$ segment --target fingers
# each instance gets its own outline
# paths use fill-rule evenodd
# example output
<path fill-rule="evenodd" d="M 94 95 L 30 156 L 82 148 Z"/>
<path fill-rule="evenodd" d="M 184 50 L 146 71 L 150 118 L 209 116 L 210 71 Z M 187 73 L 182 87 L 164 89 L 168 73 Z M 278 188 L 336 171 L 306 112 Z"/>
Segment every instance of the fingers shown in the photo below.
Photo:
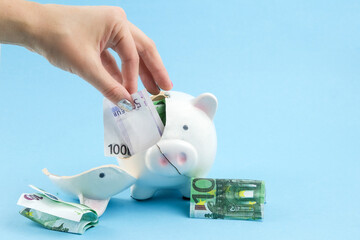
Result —
<path fill-rule="evenodd" d="M 104 67 L 108 72 L 115 80 L 121 84 L 123 84 L 123 80 L 121 71 L 119 69 L 116 61 L 114 57 L 108 50 L 104 50 L 101 54 L 100 56 L 102 64 Z M 139 74 L 143 83 L 145 88 L 152 94 L 155 95 L 159 94 L 160 90 L 154 80 L 150 72 L 147 68 L 142 59 L 140 59 L 139 66 Z"/>
<path fill-rule="evenodd" d="M 144 86 L 151 94 L 156 95 L 160 93 L 160 90 L 156 84 L 150 72 L 145 65 L 142 59 L 140 59 L 139 72 L 139 74 Z"/>
<path fill-rule="evenodd" d="M 116 61 L 113 55 L 107 50 L 103 50 L 103 51 L 100 56 L 102 63 L 104 67 L 115 80 L 121 84 L 123 84 L 123 81 L 122 74 L 119 69 Z"/>
<path fill-rule="evenodd" d="M 116 105 L 123 99 L 127 99 L 132 104 L 132 99 L 130 94 L 125 87 L 121 85 L 118 81 L 113 78 L 108 71 L 104 66 L 102 62 L 98 61 L 99 62 L 95 61 L 90 64 L 90 66 L 86 68 L 90 70 L 84 76 L 82 76 L 103 94 L 103 95 Z"/>
<path fill-rule="evenodd" d="M 117 39 L 117 42 L 115 42 L 113 48 L 117 53 L 121 59 L 122 63 L 122 74 L 123 86 L 127 89 L 130 94 L 137 92 L 137 82 L 139 71 L 139 58 L 133 38 L 129 30 L 127 22 L 125 22 L 122 27 L 121 31 L 117 32 L 117 36 L 114 36 L 114 39 Z"/>
<path fill-rule="evenodd" d="M 173 85 L 170 79 L 166 69 L 157 50 L 156 49 L 155 45 L 151 39 L 146 36 L 143 32 L 134 25 L 128 21 L 129 25 L 130 31 L 135 42 L 137 50 L 141 59 L 142 59 L 146 67 L 159 87 L 165 90 L 170 90 Z"/>

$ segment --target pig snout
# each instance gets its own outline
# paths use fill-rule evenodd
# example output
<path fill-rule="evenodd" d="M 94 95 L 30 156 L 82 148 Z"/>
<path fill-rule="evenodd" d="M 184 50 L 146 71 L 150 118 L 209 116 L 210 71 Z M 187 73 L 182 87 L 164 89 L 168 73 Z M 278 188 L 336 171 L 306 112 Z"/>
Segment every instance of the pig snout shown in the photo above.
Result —
<path fill-rule="evenodd" d="M 187 142 L 180 140 L 162 140 L 148 150 L 146 154 L 146 164 L 149 169 L 154 172 L 161 175 L 166 176 L 173 176 L 186 175 L 192 169 L 196 166 L 197 160 L 197 152 L 193 146 Z"/>

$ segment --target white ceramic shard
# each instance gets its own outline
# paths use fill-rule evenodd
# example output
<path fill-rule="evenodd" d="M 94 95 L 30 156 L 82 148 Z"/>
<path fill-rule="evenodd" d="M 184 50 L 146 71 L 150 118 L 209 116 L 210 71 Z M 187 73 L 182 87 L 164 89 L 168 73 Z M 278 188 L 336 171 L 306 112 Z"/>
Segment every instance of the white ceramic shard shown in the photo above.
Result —
<path fill-rule="evenodd" d="M 91 169 L 80 174 L 72 176 L 58 176 L 50 173 L 47 169 L 43 169 L 43 172 L 50 178 L 52 182 L 64 191 L 79 198 L 80 202 L 92 208 L 101 216 L 105 210 L 109 201 L 112 196 L 117 194 L 126 189 L 134 183 L 137 180 L 125 171 L 116 165 L 106 165 Z"/>

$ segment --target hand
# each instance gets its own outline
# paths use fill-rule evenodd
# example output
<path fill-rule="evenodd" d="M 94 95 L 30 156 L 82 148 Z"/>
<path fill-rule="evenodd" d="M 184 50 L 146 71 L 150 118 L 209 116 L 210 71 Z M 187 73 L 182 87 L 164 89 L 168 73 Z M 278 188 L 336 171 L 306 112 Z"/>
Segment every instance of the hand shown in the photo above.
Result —
<path fill-rule="evenodd" d="M 86 7 L 54 5 L 43 5 L 33 3 L 31 11 L 37 15 L 31 18 L 31 24 L 27 24 L 30 37 L 22 43 L 28 48 L 44 56 L 52 64 L 62 69 L 78 75 L 96 87 L 103 95 L 116 104 L 122 99 L 131 100 L 130 94 L 137 92 L 137 79 L 139 74 L 146 89 L 153 94 L 159 94 L 159 87 L 165 90 L 171 90 L 172 84 L 153 41 L 127 20 L 125 12 L 119 7 Z M 109 52 L 109 48 L 113 49 L 119 56 L 122 62 L 120 70 L 114 57 Z"/>

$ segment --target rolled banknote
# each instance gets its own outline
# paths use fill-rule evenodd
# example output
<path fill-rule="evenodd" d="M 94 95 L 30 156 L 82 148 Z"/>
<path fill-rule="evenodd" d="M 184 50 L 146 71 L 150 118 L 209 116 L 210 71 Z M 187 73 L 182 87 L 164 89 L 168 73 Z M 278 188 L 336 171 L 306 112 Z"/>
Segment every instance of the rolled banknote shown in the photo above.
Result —
<path fill-rule="evenodd" d="M 61 200 L 55 196 L 31 185 L 30 186 L 39 192 L 37 193 L 25 193 L 21 195 L 17 203 L 18 205 L 26 207 L 20 211 L 20 214 L 34 221 L 51 230 L 82 234 L 89 228 L 97 225 L 98 221 L 97 213 L 93 210 L 85 205 L 81 204 L 66 202 Z"/>
<path fill-rule="evenodd" d="M 155 107 L 146 90 L 143 90 L 131 95 L 134 102 L 135 109 L 129 112 L 124 111 L 105 98 L 103 102 L 104 134 L 104 150 L 105 156 L 112 156 L 124 158 L 128 157 L 138 152 L 145 150 L 159 141 L 162 135 L 164 129 L 164 125 Z"/>
<path fill-rule="evenodd" d="M 262 219 L 264 214 L 265 190 L 265 185 L 264 181 L 252 180 L 222 179 L 200 178 L 192 178 L 191 183 L 190 210 L 190 217 L 196 218 L 229 219 L 258 220 Z"/>

